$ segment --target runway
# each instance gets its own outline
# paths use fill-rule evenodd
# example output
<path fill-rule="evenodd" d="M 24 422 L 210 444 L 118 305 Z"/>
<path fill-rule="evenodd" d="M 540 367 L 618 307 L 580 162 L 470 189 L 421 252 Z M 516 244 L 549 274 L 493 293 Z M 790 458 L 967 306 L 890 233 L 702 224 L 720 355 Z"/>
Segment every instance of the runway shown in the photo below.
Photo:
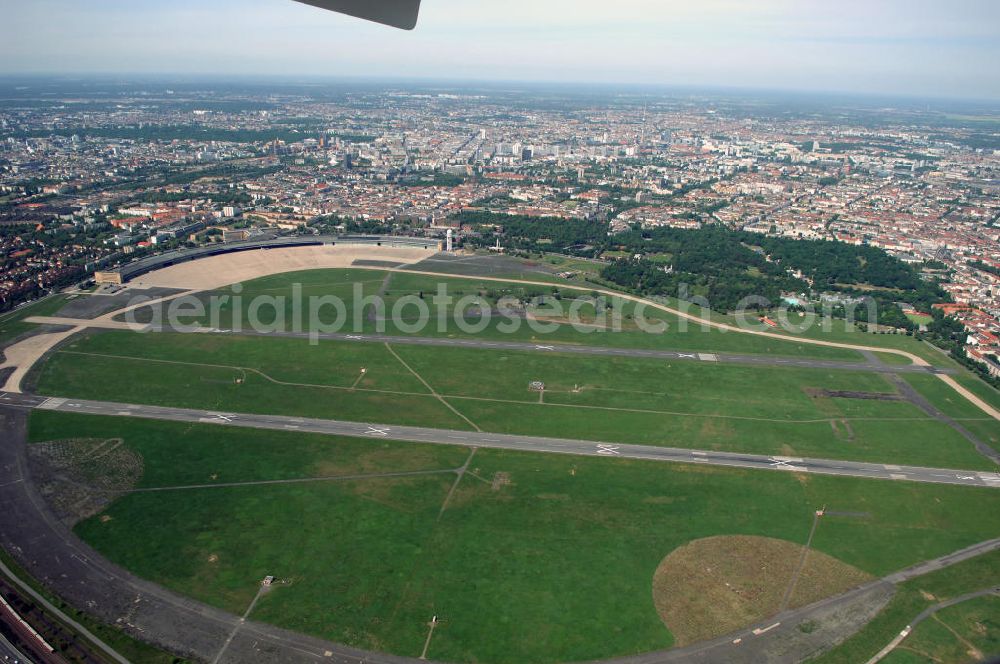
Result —
<path fill-rule="evenodd" d="M 876 361 L 844 361 L 784 356 L 655 349 L 625 348 L 557 343 L 504 341 L 488 339 L 436 337 L 358 333 L 318 333 L 287 331 L 258 332 L 248 329 L 237 330 L 203 327 L 189 333 L 214 334 L 233 336 L 258 336 L 365 343 L 386 343 L 404 345 L 525 352 L 560 353 L 581 355 L 703 362 L 744 365 L 858 371 L 882 373 L 915 373 L 948 374 L 956 373 L 955 369 L 918 365 L 891 365 Z M 170 328 L 156 328 L 146 325 L 136 325 L 105 319 L 68 319 L 64 317 L 36 316 L 27 319 L 31 324 L 68 325 L 108 329 L 133 330 L 137 332 L 171 332 Z"/>
<path fill-rule="evenodd" d="M 695 464 L 782 472 L 807 473 L 897 481 L 907 481 L 981 487 L 1000 488 L 1000 473 L 955 470 L 837 460 L 760 455 L 543 437 L 363 423 L 334 420 L 202 410 L 2 393 L 0 404 L 23 408 L 172 421 L 378 439 L 543 453 Z"/>
<path fill-rule="evenodd" d="M 245 330 L 237 332 L 225 329 L 203 328 L 202 333 L 215 334 L 265 336 L 354 342 L 359 343 L 385 343 L 405 345 L 525 352 L 560 353 L 584 355 L 702 362 L 730 364 L 858 371 L 885 373 L 917 373 L 950 374 L 956 370 L 923 365 L 889 365 L 877 361 L 859 362 L 761 355 L 654 349 L 620 348 L 559 343 L 501 341 L 495 340 L 373 334 L 352 334 L 340 333 L 318 334 L 291 332 L 275 332 L 261 333 Z"/>

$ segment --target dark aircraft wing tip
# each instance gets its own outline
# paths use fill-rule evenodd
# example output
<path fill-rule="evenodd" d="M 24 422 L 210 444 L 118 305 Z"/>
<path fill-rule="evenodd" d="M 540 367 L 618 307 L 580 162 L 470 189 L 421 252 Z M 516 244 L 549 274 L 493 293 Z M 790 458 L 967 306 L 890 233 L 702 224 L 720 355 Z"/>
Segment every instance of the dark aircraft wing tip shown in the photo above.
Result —
<path fill-rule="evenodd" d="M 412 30 L 416 27 L 421 0 L 295 0 L 306 4 L 405 30 Z"/>

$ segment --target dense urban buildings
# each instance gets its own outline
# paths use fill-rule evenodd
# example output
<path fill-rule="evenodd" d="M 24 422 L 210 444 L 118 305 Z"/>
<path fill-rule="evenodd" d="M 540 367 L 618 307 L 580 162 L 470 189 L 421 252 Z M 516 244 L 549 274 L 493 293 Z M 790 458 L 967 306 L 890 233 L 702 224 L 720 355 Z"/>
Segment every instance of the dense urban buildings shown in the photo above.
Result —
<path fill-rule="evenodd" d="M 289 85 L 182 84 L 156 80 L 119 83 L 18 79 L 3 83 L 0 110 L 0 241 L 4 256 L 0 301 L 8 309 L 50 290 L 83 282 L 137 257 L 175 248 L 271 235 L 367 232 L 443 237 L 448 230 L 469 247 L 524 251 L 505 231 L 505 219 L 538 224 L 547 234 L 588 224 L 598 232 L 550 247 L 606 261 L 627 257 L 613 238 L 634 228 L 703 229 L 716 226 L 766 237 L 823 240 L 880 248 L 910 265 L 929 283 L 939 283 L 946 295 L 930 305 L 898 299 L 917 333 L 934 319 L 933 306 L 965 326 L 965 353 L 996 375 L 1000 321 L 1000 144 L 988 109 L 957 102 L 932 106 L 900 101 L 637 90 L 577 92 L 571 89 L 347 84 Z M 791 299 L 820 302 L 829 289 L 806 278 Z M 537 237 L 526 250 L 544 251 L 546 238 Z"/>

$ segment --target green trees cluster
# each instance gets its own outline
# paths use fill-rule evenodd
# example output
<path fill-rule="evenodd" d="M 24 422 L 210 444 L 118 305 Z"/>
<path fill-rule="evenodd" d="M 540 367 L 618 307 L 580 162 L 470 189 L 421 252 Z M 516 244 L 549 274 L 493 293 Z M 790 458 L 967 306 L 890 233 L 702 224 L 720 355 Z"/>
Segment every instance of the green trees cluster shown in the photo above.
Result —
<path fill-rule="evenodd" d="M 682 285 L 686 285 L 691 294 L 707 298 L 715 310 L 734 310 L 742 299 L 751 296 L 761 297 L 776 305 L 783 290 L 803 291 L 809 288 L 806 283 L 787 274 L 779 267 L 740 241 L 740 235 L 721 226 L 707 226 L 700 229 L 683 229 L 663 228 L 647 230 L 633 229 L 608 239 L 611 248 L 634 255 L 669 254 L 672 258 L 672 265 L 666 267 L 663 262 L 632 258 L 613 262 L 602 271 L 602 278 L 642 294 L 679 296 Z"/>
<path fill-rule="evenodd" d="M 717 310 L 733 310 L 746 295 L 758 295 L 778 306 L 781 292 L 838 291 L 854 296 L 874 299 L 878 306 L 878 320 L 869 322 L 910 330 L 914 328 L 897 303 L 903 299 L 922 309 L 947 299 L 947 295 L 937 283 L 923 280 L 916 269 L 874 247 L 850 245 L 840 242 L 771 237 L 731 230 L 718 224 L 697 229 L 633 229 L 608 239 L 606 247 L 641 257 L 617 261 L 603 270 L 602 278 L 642 294 L 677 295 L 680 284 L 688 284 L 693 294 L 706 297 Z M 651 254 L 670 255 L 673 270 L 665 270 L 662 262 L 642 258 Z M 798 270 L 804 276 L 800 280 L 789 273 Z"/>
<path fill-rule="evenodd" d="M 510 250 L 531 251 L 551 251 L 583 256 L 593 256 L 606 244 L 609 227 L 608 222 L 600 220 L 568 219 L 511 215 L 481 211 L 464 211 L 452 216 L 464 225 L 481 228 L 487 226 L 501 226 L 504 245 Z M 466 243 L 475 246 L 492 246 L 495 234 L 486 232 L 477 237 L 467 238 Z"/>
<path fill-rule="evenodd" d="M 981 261 L 975 260 L 977 261 L 970 261 L 969 265 L 974 268 L 979 270 L 985 272 L 992 274 L 996 276 L 1000 276 L 1000 268 L 994 266 L 990 264 Z"/>
<path fill-rule="evenodd" d="M 916 268 L 890 255 L 881 249 L 866 245 L 855 245 L 829 240 L 802 240 L 778 237 L 752 237 L 746 233 L 746 241 L 754 241 L 774 260 L 781 266 L 801 271 L 805 277 L 811 280 L 816 291 L 831 290 L 874 297 L 887 312 L 896 301 L 904 300 L 923 310 L 936 303 L 948 301 L 948 295 L 937 282 L 924 279 Z"/>

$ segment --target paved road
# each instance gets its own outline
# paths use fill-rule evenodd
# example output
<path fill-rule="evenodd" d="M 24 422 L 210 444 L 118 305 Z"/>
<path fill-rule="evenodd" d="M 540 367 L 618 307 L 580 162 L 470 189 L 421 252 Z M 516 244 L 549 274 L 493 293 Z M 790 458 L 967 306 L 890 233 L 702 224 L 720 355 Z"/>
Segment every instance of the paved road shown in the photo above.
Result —
<path fill-rule="evenodd" d="M 31 664 L 32 660 L 25 655 L 4 636 L 0 633 L 0 656 L 5 664 Z"/>
<path fill-rule="evenodd" d="M 972 558 L 995 550 L 1000 549 L 1000 539 L 994 539 L 977 544 L 930 561 L 923 562 L 889 575 L 885 579 L 888 583 L 897 584 L 902 583 L 951 566 Z"/>
<path fill-rule="evenodd" d="M 0 393 L 0 404 L 25 408 L 116 416 L 128 416 L 162 420 L 326 434 L 333 435 L 545 453 L 635 459 L 841 476 L 1000 488 L 1000 473 L 940 469 L 847 461 L 759 455 L 579 440 L 365 423 L 285 416 L 249 414 L 61 398 L 49 398 L 33 395 Z"/>
<path fill-rule="evenodd" d="M 605 347 L 559 343 L 502 341 L 489 339 L 429 337 L 359 333 L 316 333 L 285 331 L 259 332 L 249 329 L 235 330 L 205 327 L 197 329 L 197 333 L 251 336 L 259 336 L 391 344 L 528 352 L 561 353 L 598 356 L 657 359 L 676 361 L 696 361 L 726 364 L 860 371 L 884 373 L 911 373 L 949 374 L 956 373 L 956 369 L 917 365 L 888 365 L 873 359 L 867 362 L 840 361 L 809 358 L 727 353 L 711 353 L 694 351 Z M 162 332 L 165 328 L 153 328 L 144 324 L 132 324 L 106 319 L 84 320 L 63 317 L 35 316 L 26 319 L 29 323 L 56 325 L 67 325 L 114 329 L 131 329 L 142 332 Z"/>
<path fill-rule="evenodd" d="M 992 447 L 981 440 L 975 435 L 955 420 L 944 413 L 935 406 L 909 383 L 897 374 L 893 373 L 887 377 L 897 388 L 904 397 L 931 417 L 943 423 L 953 429 L 969 441 L 981 455 L 1000 466 L 1000 453 Z"/>
<path fill-rule="evenodd" d="M 941 610 L 975 599 L 991 595 L 1000 596 L 1000 585 L 965 594 L 929 607 L 923 611 L 908 625 L 884 648 L 865 664 L 876 664 L 887 656 L 909 636 L 917 626 Z M 988 655 L 996 653 L 985 653 Z"/>

